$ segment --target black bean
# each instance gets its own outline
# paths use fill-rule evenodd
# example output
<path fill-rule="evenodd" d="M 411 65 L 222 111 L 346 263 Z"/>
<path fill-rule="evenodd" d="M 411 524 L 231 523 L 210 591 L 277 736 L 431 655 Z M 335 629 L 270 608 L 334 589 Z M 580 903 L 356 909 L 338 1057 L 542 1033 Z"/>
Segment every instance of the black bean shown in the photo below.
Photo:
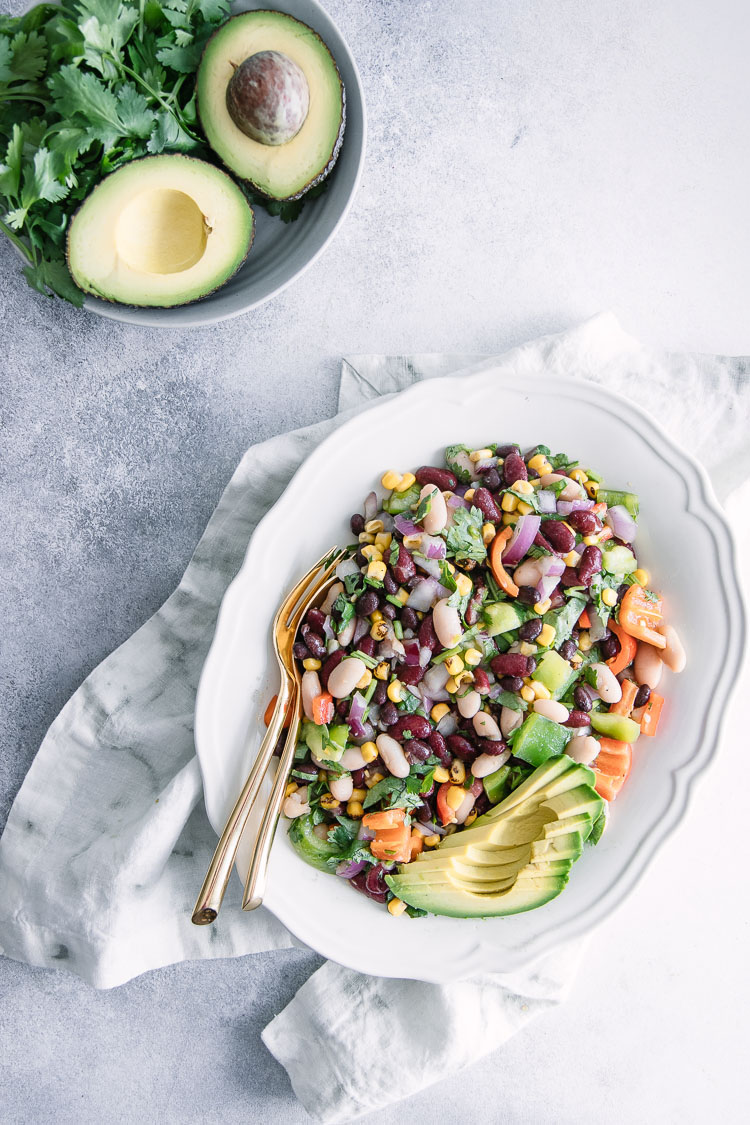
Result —
<path fill-rule="evenodd" d="M 305 643 L 313 656 L 319 659 L 326 656 L 326 646 L 324 641 L 320 635 L 312 630 L 309 625 L 303 624 L 300 631 L 303 637 Z"/>
<path fill-rule="evenodd" d="M 377 685 L 373 694 L 372 701 L 376 705 L 380 706 L 385 703 L 387 696 L 387 688 L 384 681 L 378 681 Z"/>
<path fill-rule="evenodd" d="M 361 652 L 370 657 L 374 656 L 376 642 L 374 638 L 368 634 L 365 634 L 357 643 L 357 647 Z"/>
<path fill-rule="evenodd" d="M 307 612 L 306 619 L 306 623 L 317 633 L 323 635 L 325 620 L 325 615 L 318 607 L 313 607 Z"/>
<path fill-rule="evenodd" d="M 500 685 L 503 690 L 513 693 L 517 693 L 520 692 L 523 686 L 523 679 L 519 676 L 503 676 L 500 681 Z"/>
<path fill-rule="evenodd" d="M 521 586 L 516 599 L 522 604 L 532 606 L 538 601 L 538 596 L 535 588 L 528 586 Z"/>
<path fill-rule="evenodd" d="M 399 717 L 399 713 L 394 703 L 389 700 L 381 705 L 380 716 L 380 723 L 388 727 L 396 723 Z"/>
<path fill-rule="evenodd" d="M 416 630 L 418 628 L 419 622 L 416 612 L 412 608 L 405 606 L 401 612 L 401 622 L 404 629 Z"/>
<path fill-rule="evenodd" d="M 518 632 L 519 637 L 521 641 L 534 642 L 541 632 L 543 627 L 542 620 L 539 617 L 530 619 L 522 624 Z"/>
<path fill-rule="evenodd" d="M 621 648 L 621 644 L 619 640 L 615 635 L 610 633 L 598 642 L 599 651 L 603 659 L 606 661 L 613 659 L 617 656 Z"/>
<path fill-rule="evenodd" d="M 647 704 L 651 695 L 651 688 L 646 684 L 639 685 L 639 687 L 634 700 L 634 708 L 639 708 Z"/>
<path fill-rule="evenodd" d="M 394 595 L 397 593 L 399 586 L 393 574 L 392 570 L 388 567 L 383 581 L 385 593 L 390 595 Z"/>
<path fill-rule="evenodd" d="M 392 603 L 388 602 L 384 602 L 381 612 L 383 613 L 384 617 L 390 620 L 394 620 L 396 616 L 396 609 Z"/>
<path fill-rule="evenodd" d="M 560 645 L 559 652 L 563 659 L 570 661 L 575 656 L 577 649 L 577 645 L 570 639 L 568 639 Z"/>
<path fill-rule="evenodd" d="M 328 679 L 333 670 L 343 659 L 345 654 L 343 650 L 339 649 L 330 655 L 323 665 L 319 673 L 320 682 L 323 688 L 327 688 Z"/>
<path fill-rule="evenodd" d="M 356 513 L 350 517 L 350 527 L 353 534 L 358 535 L 364 532 L 365 522 L 363 515 Z"/>
<path fill-rule="evenodd" d="M 502 481 L 497 469 L 493 466 L 477 470 L 481 476 L 486 488 L 493 492 L 497 491 L 501 487 Z"/>
<path fill-rule="evenodd" d="M 403 747 L 404 753 L 408 761 L 412 764 L 424 762 L 430 755 L 431 751 L 429 745 L 420 739 L 414 738 L 404 743 Z"/>
<path fill-rule="evenodd" d="M 358 616 L 363 617 L 367 617 L 378 609 L 379 603 L 379 598 L 376 592 L 372 590 L 367 590 L 358 598 L 355 604 L 355 609 Z"/>
<path fill-rule="evenodd" d="M 573 697 L 576 709 L 581 712 L 587 713 L 591 711 L 592 701 L 588 693 L 582 685 L 577 685 L 574 690 Z"/>
<path fill-rule="evenodd" d="M 300 641 L 296 641 L 293 647 L 293 654 L 296 659 L 301 661 L 309 658 L 312 655 L 306 645 Z"/>

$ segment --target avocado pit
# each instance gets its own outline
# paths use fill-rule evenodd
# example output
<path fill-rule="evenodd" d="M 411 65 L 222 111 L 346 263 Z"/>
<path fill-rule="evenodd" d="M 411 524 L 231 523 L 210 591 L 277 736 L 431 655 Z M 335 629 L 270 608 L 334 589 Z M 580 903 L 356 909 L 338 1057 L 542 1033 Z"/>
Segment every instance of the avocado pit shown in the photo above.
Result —
<path fill-rule="evenodd" d="M 251 55 L 235 68 L 226 90 L 226 106 L 232 121 L 245 135 L 262 144 L 272 146 L 284 145 L 294 138 L 303 126 L 309 110 L 310 94 L 307 79 L 303 71 L 291 58 L 276 50 L 264 50 Z"/>

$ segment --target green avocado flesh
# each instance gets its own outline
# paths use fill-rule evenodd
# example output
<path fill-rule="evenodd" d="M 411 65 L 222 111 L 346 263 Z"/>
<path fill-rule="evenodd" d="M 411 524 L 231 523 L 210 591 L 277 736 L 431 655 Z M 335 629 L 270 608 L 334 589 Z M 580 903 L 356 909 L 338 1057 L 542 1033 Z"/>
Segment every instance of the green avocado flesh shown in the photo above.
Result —
<path fill-rule="evenodd" d="M 105 177 L 73 216 L 68 233 L 67 253 L 70 272 L 79 289 L 105 299 L 135 306 L 171 307 L 198 300 L 225 283 L 244 262 L 254 235 L 254 215 L 241 190 L 223 171 L 199 160 L 180 155 L 162 155 L 135 160 Z"/>
<path fill-rule="evenodd" d="M 480 917 L 510 915 L 539 907 L 558 895 L 567 883 L 572 865 L 581 854 L 585 843 L 605 804 L 594 788 L 594 772 L 561 754 L 549 758 L 500 804 L 478 819 L 470 828 L 446 837 L 436 849 L 421 854 L 415 862 L 402 866 L 397 874 L 385 876 L 393 893 L 408 904 L 438 914 L 456 917 Z"/>
<path fill-rule="evenodd" d="M 215 32 L 205 47 L 197 75 L 198 113 L 210 146 L 230 170 L 267 197 L 282 200 L 298 198 L 327 175 L 337 161 L 345 126 L 345 101 L 344 88 L 335 62 L 327 46 L 311 28 L 283 12 L 262 10 L 243 13 L 231 18 Z M 274 52 L 290 60 L 303 74 L 309 90 L 309 106 L 299 131 L 284 143 L 263 143 L 240 129 L 227 108 L 227 90 L 235 72 L 245 61 L 262 52 Z"/>
<path fill-rule="evenodd" d="M 486 633 L 491 637 L 517 629 L 523 622 L 522 616 L 511 602 L 499 602 L 485 607 L 484 614 L 486 625 Z"/>

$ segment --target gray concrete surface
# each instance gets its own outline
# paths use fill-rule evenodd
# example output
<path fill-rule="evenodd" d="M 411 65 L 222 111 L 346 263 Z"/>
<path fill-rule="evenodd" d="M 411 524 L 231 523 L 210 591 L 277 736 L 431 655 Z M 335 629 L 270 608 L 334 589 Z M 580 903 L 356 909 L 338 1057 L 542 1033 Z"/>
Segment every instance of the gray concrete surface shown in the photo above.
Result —
<path fill-rule="evenodd" d="M 741 45 L 750 25 L 742 0 L 526 0 L 459 2 L 444 0 L 328 0 L 361 66 L 369 106 L 370 138 L 364 181 L 347 224 L 325 256 L 278 300 L 238 320 L 185 335 L 118 326 L 28 291 L 9 246 L 0 244 L 0 339 L 2 656 L 0 670 L 0 827 L 49 722 L 90 669 L 147 618 L 173 588 L 233 466 L 249 443 L 328 415 L 334 410 L 338 360 L 345 351 L 496 351 L 611 306 L 635 335 L 663 347 L 733 353 L 750 351 L 747 305 L 750 264 L 747 109 L 750 81 Z M 457 1121 L 467 1115 L 517 1123 L 741 1120 L 739 1093 L 722 1075 L 740 1072 L 736 1028 L 745 1020 L 738 993 L 728 988 L 697 903 L 671 900 L 662 857 L 636 896 L 598 934 L 571 1002 L 513 1041 L 504 1052 L 374 1120 Z M 319 962 L 314 955 L 289 952 L 222 963 L 180 965 L 150 974 L 110 993 L 95 993 L 72 977 L 0 960 L 0 1077 L 4 1119 L 16 1123 L 307 1121 L 284 1074 L 259 1041 L 260 1030 Z M 629 926 L 629 965 L 609 962 L 607 943 Z M 722 963 L 740 958 L 741 922 L 723 937 Z M 670 945 L 667 964 L 652 943 L 653 932 Z"/>

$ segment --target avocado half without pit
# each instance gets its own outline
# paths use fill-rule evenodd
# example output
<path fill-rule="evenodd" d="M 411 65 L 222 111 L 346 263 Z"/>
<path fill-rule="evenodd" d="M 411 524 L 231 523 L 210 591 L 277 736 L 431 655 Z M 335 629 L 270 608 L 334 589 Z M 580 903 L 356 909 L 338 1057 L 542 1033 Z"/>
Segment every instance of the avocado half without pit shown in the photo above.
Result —
<path fill-rule="evenodd" d="M 175 154 L 147 157 L 131 162 L 104 178 L 76 212 L 68 229 L 67 262 L 74 281 L 83 291 L 107 300 L 138 306 L 173 307 L 201 299 L 225 283 L 244 262 L 254 237 L 254 215 L 240 188 L 223 171 L 197 159 Z"/>
<path fill-rule="evenodd" d="M 251 11 L 231 18 L 214 33 L 204 50 L 197 76 L 198 113 L 209 144 L 229 170 L 266 197 L 279 200 L 298 199 L 327 176 L 338 158 L 345 127 L 345 94 L 338 68 L 326 44 L 310 27 L 283 12 Z"/>

